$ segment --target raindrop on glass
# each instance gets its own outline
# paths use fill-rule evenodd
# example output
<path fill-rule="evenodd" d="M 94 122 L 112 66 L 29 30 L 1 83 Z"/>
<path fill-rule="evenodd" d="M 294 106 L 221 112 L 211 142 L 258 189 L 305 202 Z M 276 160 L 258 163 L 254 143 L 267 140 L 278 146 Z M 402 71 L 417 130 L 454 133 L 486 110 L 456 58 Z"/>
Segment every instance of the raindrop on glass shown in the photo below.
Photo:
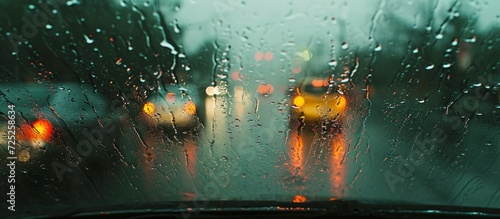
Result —
<path fill-rule="evenodd" d="M 330 66 L 336 66 L 337 64 L 337 60 L 334 59 L 332 60 L 327 64 Z"/>
<path fill-rule="evenodd" d="M 92 44 L 94 41 L 94 39 L 90 38 L 86 35 L 84 35 L 84 37 L 86 41 L 88 44 Z"/>
<path fill-rule="evenodd" d="M 476 42 L 476 36 L 474 36 L 468 39 L 465 39 L 465 42 L 469 42 L 472 43 Z"/>
<path fill-rule="evenodd" d="M 341 48 L 343 49 L 347 49 L 348 47 L 348 43 L 347 42 L 343 42 Z"/>
<path fill-rule="evenodd" d="M 174 20 L 173 26 L 175 34 L 176 33 L 180 33 L 180 29 L 178 25 L 178 21 L 176 20 Z"/>

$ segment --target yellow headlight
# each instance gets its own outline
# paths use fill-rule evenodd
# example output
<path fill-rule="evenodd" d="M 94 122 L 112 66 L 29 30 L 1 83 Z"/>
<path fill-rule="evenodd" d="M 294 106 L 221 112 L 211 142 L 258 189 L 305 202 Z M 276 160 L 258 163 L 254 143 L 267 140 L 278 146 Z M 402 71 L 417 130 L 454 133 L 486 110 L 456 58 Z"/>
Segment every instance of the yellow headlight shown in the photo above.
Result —
<path fill-rule="evenodd" d="M 153 103 L 149 102 L 148 102 L 144 104 L 143 110 L 145 113 L 149 115 L 153 115 L 154 111 L 155 111 L 155 107 Z"/>
<path fill-rule="evenodd" d="M 191 101 L 189 101 L 185 103 L 184 108 L 184 109 L 186 112 L 187 113 L 191 115 L 194 115 L 196 112 L 196 105 Z"/>
<path fill-rule="evenodd" d="M 346 109 L 347 104 L 347 100 L 344 96 L 340 96 L 335 100 L 334 105 L 335 108 L 340 110 L 343 111 Z"/>
<path fill-rule="evenodd" d="M 305 103 L 305 99 L 301 96 L 296 96 L 293 100 L 293 105 L 297 106 L 298 107 L 302 107 Z"/>

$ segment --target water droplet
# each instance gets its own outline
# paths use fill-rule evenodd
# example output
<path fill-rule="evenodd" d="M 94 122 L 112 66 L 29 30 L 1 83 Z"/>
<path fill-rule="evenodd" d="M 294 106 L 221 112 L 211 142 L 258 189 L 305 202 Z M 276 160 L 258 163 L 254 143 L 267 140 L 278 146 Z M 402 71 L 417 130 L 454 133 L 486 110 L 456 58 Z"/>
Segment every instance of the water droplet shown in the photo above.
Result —
<path fill-rule="evenodd" d="M 177 19 L 173 21 L 175 22 L 173 24 L 174 30 L 175 33 L 180 33 L 180 28 L 179 28 Z"/>
<path fill-rule="evenodd" d="M 332 60 L 327 64 L 330 66 L 336 66 L 337 65 L 337 61 L 338 60 L 334 59 Z"/>
<path fill-rule="evenodd" d="M 381 51 L 382 47 L 382 45 L 380 44 L 378 44 L 377 47 L 375 47 L 374 51 Z"/>
<path fill-rule="evenodd" d="M 439 33 L 441 34 L 437 34 L 435 37 L 435 39 L 442 39 L 443 38 L 443 34 Z"/>
<path fill-rule="evenodd" d="M 49 24 L 47 24 L 46 23 L 45 28 L 50 30 L 51 28 L 52 30 L 53 26 Z"/>
<path fill-rule="evenodd" d="M 82 3 L 78 0 L 68 0 L 66 3 L 67 6 L 78 5 L 79 5 Z"/>
<path fill-rule="evenodd" d="M 86 35 L 84 35 L 84 37 L 86 41 L 88 44 L 92 44 L 94 41 L 95 40 L 91 38 Z"/>
<path fill-rule="evenodd" d="M 159 44 L 163 47 L 171 49 L 171 53 L 175 55 L 177 54 L 177 52 L 173 46 L 164 39 L 164 40 Z"/>
<path fill-rule="evenodd" d="M 427 100 L 420 98 L 418 98 L 416 99 L 418 103 L 425 103 L 426 101 Z"/>
<path fill-rule="evenodd" d="M 451 45 L 454 46 L 456 46 L 458 43 L 458 39 L 456 38 L 452 41 Z"/>
<path fill-rule="evenodd" d="M 347 49 L 348 47 L 348 43 L 347 42 L 343 42 L 341 48 L 343 49 Z"/>
<path fill-rule="evenodd" d="M 413 51 L 414 54 L 418 53 L 419 51 L 418 47 L 417 49 L 416 47 Z"/>
<path fill-rule="evenodd" d="M 426 70 L 430 70 L 434 68 L 434 64 L 431 64 L 425 67 Z"/>
<path fill-rule="evenodd" d="M 476 36 L 474 36 L 468 39 L 465 39 L 465 42 L 469 42 L 472 43 L 476 42 Z"/>
<path fill-rule="evenodd" d="M 127 5 L 126 1 L 125 0 L 121 0 L 120 3 L 120 4 L 122 7 L 126 7 Z"/>
<path fill-rule="evenodd" d="M 444 63 L 442 67 L 444 68 L 448 68 L 452 66 L 451 65 L 450 63 Z"/>
<path fill-rule="evenodd" d="M 296 80 L 294 77 L 290 77 L 289 80 L 289 82 L 293 83 L 297 81 Z"/>
<path fill-rule="evenodd" d="M 33 10 L 34 8 L 35 10 L 35 5 L 30 4 L 29 6 L 28 4 L 28 8 Z"/>

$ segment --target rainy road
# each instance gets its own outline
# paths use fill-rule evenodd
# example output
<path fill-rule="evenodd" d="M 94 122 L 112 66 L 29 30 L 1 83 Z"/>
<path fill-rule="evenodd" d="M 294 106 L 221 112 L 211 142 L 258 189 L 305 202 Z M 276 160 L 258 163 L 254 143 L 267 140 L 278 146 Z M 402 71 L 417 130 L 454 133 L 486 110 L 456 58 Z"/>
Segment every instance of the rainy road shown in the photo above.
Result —
<path fill-rule="evenodd" d="M 229 94 L 218 96 L 207 96 L 197 103 L 197 110 L 204 115 L 199 123 L 183 128 L 155 123 L 148 123 L 146 119 L 118 113 L 122 116 L 116 132 L 102 135 L 105 139 L 101 145 L 94 148 L 89 157 L 65 174 L 59 182 L 53 163 L 67 161 L 66 154 L 52 154 L 58 145 L 48 146 L 48 153 L 33 154 L 30 163 L 20 163 L 20 184 L 23 189 L 19 194 L 20 205 L 27 206 L 49 198 L 48 202 L 56 206 L 62 203 L 81 204 L 89 206 L 96 204 L 125 204 L 147 202 L 213 200 L 276 200 L 287 201 L 344 199 L 363 199 L 413 201 L 438 204 L 449 203 L 464 205 L 480 204 L 494 207 L 500 205 L 499 193 L 497 183 L 500 178 L 494 167 L 500 165 L 492 136 L 500 129 L 494 124 L 484 131 L 481 127 L 486 125 L 488 121 L 477 119 L 471 121 L 467 132 L 459 136 L 454 126 L 437 111 L 430 113 L 417 107 L 405 115 L 397 116 L 380 111 L 371 111 L 349 100 L 344 117 L 334 124 L 324 124 L 318 121 L 303 121 L 291 108 L 292 97 L 285 95 L 286 91 L 279 91 L 283 86 L 275 82 L 276 91 L 268 96 L 260 95 L 254 86 L 234 86 Z M 400 125 L 393 125 L 393 120 L 401 120 Z M 425 140 L 440 141 L 432 145 Z M 78 143 L 65 142 L 69 147 Z M 478 144 L 483 150 L 473 150 Z M 478 140 L 477 136 L 485 136 L 484 140 Z M 371 109 L 382 107 L 371 104 Z M 178 124 L 183 124 L 179 117 Z"/>
<path fill-rule="evenodd" d="M 321 126 L 321 123 L 304 123 L 292 114 L 285 96 L 270 96 L 266 97 L 243 92 L 241 97 L 237 94 L 217 97 L 207 97 L 205 103 L 207 119 L 197 132 L 167 137 L 168 141 L 155 135 L 144 135 L 144 140 L 136 141 L 139 148 L 130 150 L 133 162 L 125 162 L 121 178 L 130 179 L 131 175 L 138 178 L 130 181 L 137 189 L 138 197 L 147 201 L 176 200 L 196 200 L 213 199 L 232 200 L 237 199 L 290 201 L 299 196 L 307 194 L 317 194 L 316 196 L 308 195 L 306 200 L 320 200 L 362 196 L 374 199 L 383 199 L 389 194 L 403 200 L 408 200 L 408 194 L 413 199 L 432 203 L 449 202 L 459 203 L 482 202 L 495 206 L 499 204 L 495 195 L 491 196 L 488 191 L 495 189 L 498 178 L 495 174 L 477 181 L 474 177 L 478 170 L 491 171 L 475 161 L 475 166 L 462 165 L 466 161 L 470 162 L 480 154 L 474 154 L 462 159 L 437 159 L 431 154 L 439 149 L 416 141 L 400 142 L 399 145 L 408 145 L 408 147 L 391 147 L 391 142 L 371 137 L 389 135 L 390 131 L 377 128 L 376 121 L 367 121 L 361 135 L 357 135 L 346 120 L 342 121 L 336 126 Z M 484 157 L 490 167 L 500 164 L 493 156 Z M 447 173 L 451 171 L 463 173 L 450 178 Z M 464 197 L 455 195 L 465 189 L 476 192 L 464 192 Z M 434 150 L 427 153 L 421 152 L 425 147 Z M 388 156 L 396 159 L 387 160 Z M 432 177 L 442 180 L 435 181 Z"/>
<path fill-rule="evenodd" d="M 67 1 L 46 15 L 51 18 L 28 25 L 22 15 L 32 22 L 33 12 L 47 11 L 43 4 L 11 0 L 0 3 L 5 8 L 15 5 L 11 10 L 6 10 L 0 36 L 4 50 L 0 50 L 1 97 L 2 103 L 16 105 L 18 150 L 17 183 L 17 204 L 21 210 L 44 211 L 123 204 L 148 204 L 153 202 L 211 200 L 267 200 L 290 201 L 346 199 L 489 207 L 500 208 L 500 158 L 500 81 L 498 75 L 499 27 L 493 5 L 497 2 L 465 3 L 459 1 L 421 2 L 373 1 L 371 7 L 358 8 L 357 3 L 338 1 L 283 1 L 270 5 L 265 0 L 238 4 L 234 1 L 181 1 L 179 5 L 174 1 Z M 39 33 L 23 42 L 13 36 L 21 34 L 32 25 Z M 325 117 L 340 110 L 344 115 L 340 119 L 328 117 L 329 125 L 320 122 L 315 113 Z M 313 103 L 310 107 L 299 115 L 292 106 Z M 103 137 L 94 144 L 89 134 Z M 115 130 L 106 132 L 108 119 Z M 5 132 L 8 122 L 2 121 L 0 128 Z M 0 110 L 6 119 L 7 106 Z M 293 97 L 302 92 L 303 99 Z M 191 121 L 196 113 L 199 120 Z M 183 100 L 175 104 L 175 97 Z M 327 86 L 332 92 L 323 92 Z"/>
<path fill-rule="evenodd" d="M 291 120 L 288 115 L 288 106 L 272 100 L 281 98 L 260 96 L 256 98 L 245 99 L 255 95 L 243 94 L 243 99 L 237 100 L 238 96 L 207 97 L 206 102 L 207 121 L 197 133 L 173 138 L 170 144 L 152 136 L 146 136 L 144 141 L 150 149 L 142 151 L 148 159 L 139 159 L 139 166 L 145 167 L 142 178 L 146 192 L 144 193 L 146 200 L 161 200 L 165 198 L 162 194 L 154 191 L 169 191 L 173 200 L 190 200 L 196 195 L 202 197 L 228 199 L 274 199 L 279 196 L 284 199 L 303 194 L 332 194 L 341 195 L 345 186 L 348 162 L 345 157 L 347 147 L 347 136 L 338 130 L 327 130 L 333 138 L 316 138 L 312 125 L 302 126 L 298 119 Z M 234 97 L 234 101 L 227 100 Z"/>

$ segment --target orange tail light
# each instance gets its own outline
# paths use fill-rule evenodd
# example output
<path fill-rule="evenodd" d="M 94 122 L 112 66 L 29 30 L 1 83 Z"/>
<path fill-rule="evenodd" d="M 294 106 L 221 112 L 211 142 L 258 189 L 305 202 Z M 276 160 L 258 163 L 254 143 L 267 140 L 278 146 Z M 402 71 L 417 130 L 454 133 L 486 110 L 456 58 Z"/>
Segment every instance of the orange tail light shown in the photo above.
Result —
<path fill-rule="evenodd" d="M 184 104 L 184 109 L 188 114 L 192 115 L 196 114 L 196 105 L 191 101 L 189 101 Z"/>
<path fill-rule="evenodd" d="M 48 141 L 52 138 L 53 128 L 52 124 L 47 120 L 45 119 L 39 119 L 34 122 L 33 122 L 32 126 L 25 124 L 22 128 L 26 135 L 28 139 L 33 141 L 41 139 Z"/>

